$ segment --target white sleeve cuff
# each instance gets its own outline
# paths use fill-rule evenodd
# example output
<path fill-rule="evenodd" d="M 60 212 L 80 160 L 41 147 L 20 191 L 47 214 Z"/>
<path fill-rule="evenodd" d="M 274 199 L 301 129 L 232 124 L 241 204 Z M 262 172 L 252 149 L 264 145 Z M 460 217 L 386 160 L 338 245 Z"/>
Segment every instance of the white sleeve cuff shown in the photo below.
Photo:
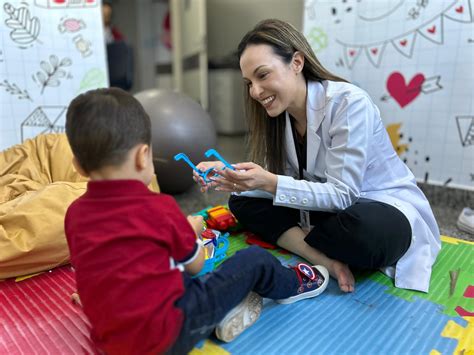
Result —
<path fill-rule="evenodd" d="M 192 256 L 181 262 L 181 264 L 186 265 L 190 264 L 191 263 L 198 257 L 200 250 L 202 247 L 202 242 L 198 239 L 197 238 L 194 251 L 192 255 Z"/>

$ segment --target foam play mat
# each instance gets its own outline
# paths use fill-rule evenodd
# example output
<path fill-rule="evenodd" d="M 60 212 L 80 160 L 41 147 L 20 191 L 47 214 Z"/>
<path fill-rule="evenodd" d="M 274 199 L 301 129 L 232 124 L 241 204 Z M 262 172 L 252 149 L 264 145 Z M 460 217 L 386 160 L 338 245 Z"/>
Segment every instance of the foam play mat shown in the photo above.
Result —
<path fill-rule="evenodd" d="M 209 339 L 197 345 L 191 354 L 355 354 L 474 354 L 474 243 L 446 237 L 442 237 L 443 246 L 434 269 L 429 294 L 396 289 L 391 280 L 379 272 L 357 275 L 356 292 L 352 294 L 342 294 L 338 289 L 336 281 L 331 279 L 328 289 L 319 297 L 287 305 L 278 304 L 265 299 L 264 309 L 260 318 L 255 324 L 231 343 L 222 343 L 215 339 Z M 70 266 L 65 266 L 24 279 L 0 281 L 0 354 L 94 354 L 95 350 L 89 338 L 89 325 L 80 307 L 71 301 L 71 295 L 75 290 L 74 273 Z M 228 256 L 247 246 L 245 234 L 229 235 Z M 276 249 L 270 251 L 286 264 L 292 264 L 299 260 L 294 256 Z"/>

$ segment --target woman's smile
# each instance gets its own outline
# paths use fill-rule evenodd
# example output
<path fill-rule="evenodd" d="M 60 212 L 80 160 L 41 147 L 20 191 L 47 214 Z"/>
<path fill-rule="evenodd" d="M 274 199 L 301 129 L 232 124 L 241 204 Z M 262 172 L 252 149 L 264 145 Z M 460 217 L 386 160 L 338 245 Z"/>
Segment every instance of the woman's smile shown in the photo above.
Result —
<path fill-rule="evenodd" d="M 276 97 L 275 95 L 272 95 L 260 101 L 261 103 L 264 107 L 266 109 L 270 108 L 270 107 L 274 101 Z"/>

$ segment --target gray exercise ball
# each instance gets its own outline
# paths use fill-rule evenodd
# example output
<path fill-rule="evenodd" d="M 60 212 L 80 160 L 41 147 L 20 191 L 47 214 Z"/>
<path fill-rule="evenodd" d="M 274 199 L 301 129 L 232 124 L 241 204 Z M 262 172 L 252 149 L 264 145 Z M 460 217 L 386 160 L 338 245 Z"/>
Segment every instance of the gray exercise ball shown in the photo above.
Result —
<path fill-rule="evenodd" d="M 207 159 L 204 154 L 209 148 L 216 148 L 216 131 L 213 123 L 209 115 L 199 103 L 184 94 L 167 90 L 150 89 L 137 93 L 135 96 L 150 117 L 152 126 L 152 142 L 155 170 L 161 191 L 172 194 L 184 192 L 194 183 L 192 177 L 192 168 L 183 161 L 175 161 L 174 156 L 178 153 L 185 153 L 195 165 Z"/>

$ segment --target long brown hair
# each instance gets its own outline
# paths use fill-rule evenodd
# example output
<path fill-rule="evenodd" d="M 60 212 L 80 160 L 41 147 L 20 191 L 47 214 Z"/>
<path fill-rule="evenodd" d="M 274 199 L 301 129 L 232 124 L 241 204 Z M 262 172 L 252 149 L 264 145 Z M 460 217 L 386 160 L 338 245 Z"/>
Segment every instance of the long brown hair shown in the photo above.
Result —
<path fill-rule="evenodd" d="M 325 80 L 340 81 L 347 81 L 329 72 L 322 66 L 303 34 L 289 23 L 276 19 L 268 19 L 260 22 L 244 36 L 238 46 L 238 55 L 239 61 L 246 48 L 250 45 L 265 44 L 270 46 L 275 54 L 279 56 L 285 64 L 290 64 L 295 52 L 299 50 L 304 56 L 305 60 L 302 72 L 306 81 L 321 81 Z M 247 140 L 249 148 L 249 160 L 266 167 L 271 173 L 282 174 L 286 157 L 283 141 L 285 132 L 285 111 L 276 117 L 270 119 L 262 105 L 250 97 L 248 87 L 244 85 L 245 110 L 249 129 Z"/>

